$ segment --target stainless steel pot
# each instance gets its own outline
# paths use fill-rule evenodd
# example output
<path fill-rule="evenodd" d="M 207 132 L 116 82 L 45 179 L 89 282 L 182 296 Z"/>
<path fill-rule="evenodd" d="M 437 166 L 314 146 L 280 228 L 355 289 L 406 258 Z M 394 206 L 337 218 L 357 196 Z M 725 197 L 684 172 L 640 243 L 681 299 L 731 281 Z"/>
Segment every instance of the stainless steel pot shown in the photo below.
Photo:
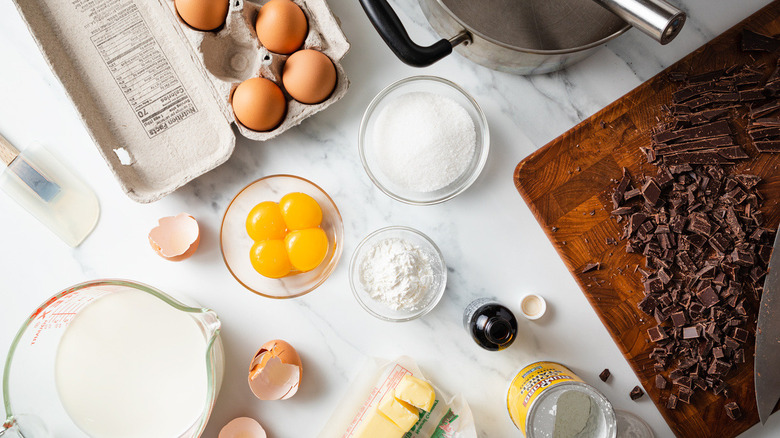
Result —
<path fill-rule="evenodd" d="M 434 30 L 445 38 L 429 46 L 421 46 L 412 41 L 397 15 L 386 0 L 359 0 L 373 25 L 394 53 L 407 64 L 420 67 L 429 65 L 450 54 L 454 48 L 466 58 L 492 69 L 518 74 L 530 74 L 545 73 L 561 69 L 588 56 L 599 46 L 627 31 L 632 26 L 610 10 L 619 11 L 624 18 L 641 24 L 638 28 L 664 44 L 675 37 L 685 21 L 685 14 L 661 0 L 419 0 L 421 8 Z"/>

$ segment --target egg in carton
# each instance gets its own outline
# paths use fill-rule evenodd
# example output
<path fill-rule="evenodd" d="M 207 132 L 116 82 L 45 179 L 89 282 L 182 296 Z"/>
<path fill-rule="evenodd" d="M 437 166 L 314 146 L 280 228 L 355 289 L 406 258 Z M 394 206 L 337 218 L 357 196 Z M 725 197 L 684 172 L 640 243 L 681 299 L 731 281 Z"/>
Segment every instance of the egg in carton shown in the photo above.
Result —
<path fill-rule="evenodd" d="M 304 13 L 308 26 L 307 33 L 302 46 L 290 54 L 275 53 L 263 46 L 256 33 L 256 23 L 262 5 L 242 0 L 230 0 L 224 24 L 211 31 L 205 31 L 194 28 L 184 21 L 178 12 L 174 0 L 164 0 L 168 6 L 181 31 L 204 67 L 203 71 L 213 85 L 215 94 L 227 119 L 233 121 L 242 135 L 253 140 L 264 141 L 275 137 L 300 123 L 308 117 L 328 107 L 343 97 L 349 86 L 349 81 L 340 61 L 351 47 L 325 0 L 292 0 Z M 326 55 L 334 65 L 336 73 L 336 85 L 326 100 L 313 104 L 301 103 L 293 98 L 283 85 L 282 76 L 285 63 L 297 50 L 315 50 Z M 286 115 L 276 127 L 267 131 L 255 131 L 243 125 L 235 115 L 231 104 L 234 91 L 244 80 L 259 77 L 273 81 L 283 91 L 286 102 Z"/>
<path fill-rule="evenodd" d="M 262 6 L 240 0 L 187 0 L 211 7 L 222 5 L 222 15 L 214 31 L 202 32 L 189 27 L 177 15 L 173 0 L 12 0 L 54 75 L 61 83 L 85 129 L 126 195 L 134 201 L 145 203 L 156 201 L 228 160 L 235 148 L 236 136 L 232 124 L 236 121 L 231 104 L 231 92 L 246 78 L 262 76 L 280 85 L 285 62 L 290 57 L 266 51 L 257 38 L 253 25 Z M 279 125 L 267 132 L 252 131 L 237 123 L 240 133 L 253 140 L 269 140 L 340 99 L 350 84 L 339 62 L 350 47 L 325 0 L 293 0 L 306 16 L 308 28 L 303 47 L 321 51 L 332 61 L 337 74 L 336 87 L 327 99 L 317 104 L 305 105 L 279 93 L 280 99 L 288 101 L 285 117 Z M 61 147 L 69 146 L 66 138 Z"/>

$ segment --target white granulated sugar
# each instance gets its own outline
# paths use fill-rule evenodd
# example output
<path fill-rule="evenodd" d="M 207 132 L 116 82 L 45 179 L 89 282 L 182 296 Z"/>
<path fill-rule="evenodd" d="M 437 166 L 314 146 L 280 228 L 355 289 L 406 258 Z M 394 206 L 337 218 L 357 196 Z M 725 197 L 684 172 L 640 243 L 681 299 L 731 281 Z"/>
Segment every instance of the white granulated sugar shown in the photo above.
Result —
<path fill-rule="evenodd" d="M 399 238 L 388 238 L 373 245 L 366 253 L 360 262 L 359 269 L 360 281 L 367 293 L 374 299 L 395 310 L 402 310 L 413 311 L 418 310 L 429 301 L 429 295 L 434 285 L 434 275 L 431 263 L 431 257 L 417 245 Z"/>
<path fill-rule="evenodd" d="M 432 192 L 447 186 L 459 178 L 467 169 L 472 161 L 476 146 L 476 133 L 473 120 L 466 110 L 453 99 L 429 92 L 412 92 L 400 96 L 388 103 L 378 116 L 375 124 L 373 141 L 376 145 L 378 161 L 383 172 L 392 182 L 404 189 L 417 192 Z"/>

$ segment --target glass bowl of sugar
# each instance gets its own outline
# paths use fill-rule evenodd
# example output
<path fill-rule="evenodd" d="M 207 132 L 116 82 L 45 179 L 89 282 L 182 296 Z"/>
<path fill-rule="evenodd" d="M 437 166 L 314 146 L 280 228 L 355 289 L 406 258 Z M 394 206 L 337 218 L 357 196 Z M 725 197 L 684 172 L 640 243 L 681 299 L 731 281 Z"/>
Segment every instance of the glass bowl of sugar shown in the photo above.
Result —
<path fill-rule="evenodd" d="M 436 245 L 428 236 L 412 228 L 400 226 L 391 226 L 374 231 L 363 239 L 356 248 L 350 261 L 349 272 L 350 285 L 353 293 L 359 304 L 370 314 L 382 320 L 393 322 L 404 322 L 418 318 L 430 312 L 438 303 L 446 290 L 447 270 L 442 253 Z"/>
<path fill-rule="evenodd" d="M 384 89 L 369 104 L 362 118 L 359 134 L 359 152 L 363 166 L 370 179 L 382 192 L 399 201 L 414 205 L 431 205 L 449 200 L 466 190 L 478 177 L 486 163 L 489 149 L 489 132 L 486 118 L 476 101 L 459 86 L 445 79 L 432 76 L 414 76 L 397 81 Z"/>

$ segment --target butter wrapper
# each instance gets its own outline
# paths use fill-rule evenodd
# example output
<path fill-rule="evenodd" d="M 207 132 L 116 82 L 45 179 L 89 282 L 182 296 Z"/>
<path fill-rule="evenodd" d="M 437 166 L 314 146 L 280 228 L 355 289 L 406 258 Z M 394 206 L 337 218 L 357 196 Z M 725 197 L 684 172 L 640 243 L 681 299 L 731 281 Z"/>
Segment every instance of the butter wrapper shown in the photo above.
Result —
<path fill-rule="evenodd" d="M 371 358 L 350 385 L 343 399 L 317 438 L 353 438 L 367 419 L 370 412 L 377 406 L 384 395 L 393 390 L 404 375 L 409 374 L 431 383 L 436 393 L 436 400 L 431 410 L 424 415 L 410 431 L 405 434 L 403 438 L 477 438 L 473 416 L 467 402 L 461 394 L 450 396 L 433 382 L 425 377 L 412 358 L 402 356 L 393 361 Z"/>

